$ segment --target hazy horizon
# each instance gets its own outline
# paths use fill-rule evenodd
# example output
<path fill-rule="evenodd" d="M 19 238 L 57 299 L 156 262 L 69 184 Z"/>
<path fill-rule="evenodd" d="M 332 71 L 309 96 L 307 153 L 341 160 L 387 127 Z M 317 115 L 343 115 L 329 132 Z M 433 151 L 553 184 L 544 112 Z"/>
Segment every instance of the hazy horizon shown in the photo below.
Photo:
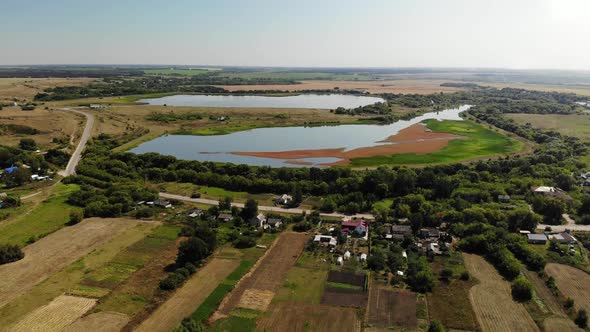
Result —
<path fill-rule="evenodd" d="M 0 58 L 0 65 L 60 65 L 93 64 L 116 65 L 178 65 L 240 67 L 334 68 L 422 68 L 447 69 L 590 70 L 590 44 L 586 41 L 590 32 L 590 21 L 584 18 L 590 11 L 590 1 L 580 0 L 498 0 L 491 3 L 465 0 L 420 0 L 408 2 L 385 0 L 371 0 L 362 2 L 326 0 L 319 3 L 309 0 L 296 2 L 260 0 L 245 2 L 234 0 L 204 1 L 146 1 L 132 0 L 124 2 L 109 0 L 88 4 L 72 0 L 41 1 L 25 0 L 4 4 L 0 17 L 0 29 L 10 32 L 0 35 L 0 43 L 4 46 Z"/>

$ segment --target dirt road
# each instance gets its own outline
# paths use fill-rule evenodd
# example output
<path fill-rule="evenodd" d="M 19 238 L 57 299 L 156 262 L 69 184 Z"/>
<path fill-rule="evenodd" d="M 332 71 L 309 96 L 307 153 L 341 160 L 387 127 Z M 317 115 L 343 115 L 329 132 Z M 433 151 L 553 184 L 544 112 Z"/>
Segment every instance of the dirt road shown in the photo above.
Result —
<path fill-rule="evenodd" d="M 185 196 L 160 192 L 159 194 L 161 198 L 178 200 L 209 205 L 218 205 L 220 201 L 216 200 L 197 198 L 192 198 Z M 260 211 L 280 213 L 295 214 L 301 214 L 304 212 L 309 215 L 312 211 L 312 210 L 301 209 L 297 208 L 284 208 L 272 206 L 257 206 Z M 351 216 L 339 213 L 321 213 L 321 216 L 326 217 L 342 218 Z M 358 214 L 353 217 L 370 219 L 374 219 L 374 216 L 371 214 Z M 243 208 L 245 204 L 241 203 L 232 203 L 232 206 L 235 206 L 239 208 Z"/>

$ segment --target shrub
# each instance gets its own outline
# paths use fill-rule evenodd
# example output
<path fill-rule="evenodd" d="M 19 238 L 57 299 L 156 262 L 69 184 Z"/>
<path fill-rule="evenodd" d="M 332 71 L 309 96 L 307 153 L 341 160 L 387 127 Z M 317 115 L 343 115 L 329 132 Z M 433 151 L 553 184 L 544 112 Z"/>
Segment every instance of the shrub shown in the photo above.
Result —
<path fill-rule="evenodd" d="M 256 245 L 256 241 L 253 237 L 241 235 L 233 242 L 233 246 L 240 249 L 253 247 Z"/>
<path fill-rule="evenodd" d="M 79 223 L 83 218 L 83 212 L 79 210 L 76 209 L 71 211 L 69 216 L 69 220 L 68 224 L 70 225 L 74 225 Z"/>
<path fill-rule="evenodd" d="M 136 212 L 136 218 L 140 219 L 143 218 L 149 218 L 153 216 L 154 216 L 154 211 L 152 208 L 148 207 L 141 207 L 143 208 L 139 208 Z"/>
<path fill-rule="evenodd" d="M 189 270 L 183 267 L 176 270 L 175 273 L 180 275 L 185 279 L 189 277 L 191 273 L 190 272 Z"/>
<path fill-rule="evenodd" d="M 445 327 L 444 326 L 440 321 L 435 320 L 431 322 L 428 329 L 428 332 L 443 332 L 445 331 Z"/>
<path fill-rule="evenodd" d="M 0 265 L 20 260 L 20 259 L 24 258 L 24 254 L 18 245 L 3 245 L 1 246 L 0 247 Z"/>
<path fill-rule="evenodd" d="M 160 289 L 165 290 L 173 290 L 175 289 L 183 283 L 186 279 L 184 275 L 180 273 L 175 272 L 170 274 L 166 277 L 166 278 L 161 281 L 160 281 L 159 285 Z"/>
<path fill-rule="evenodd" d="M 568 297 L 564 305 L 565 308 L 569 310 L 573 308 L 575 303 L 573 299 Z"/>
<path fill-rule="evenodd" d="M 450 280 L 453 276 L 453 272 L 451 269 L 445 268 L 440 273 L 440 277 L 441 279 L 446 281 Z"/>
<path fill-rule="evenodd" d="M 197 269 L 195 265 L 191 263 L 186 263 L 188 264 L 185 264 L 184 268 L 189 271 L 190 274 L 194 274 L 195 273 Z"/>
<path fill-rule="evenodd" d="M 293 226 L 293 230 L 297 232 L 305 232 L 311 229 L 312 227 L 311 223 L 307 222 L 299 222 Z"/>
<path fill-rule="evenodd" d="M 583 309 L 579 310 L 577 315 L 574 321 L 580 328 L 586 328 L 588 324 L 588 314 L 586 310 L 587 309 Z"/>
<path fill-rule="evenodd" d="M 469 272 L 465 271 L 461 273 L 460 278 L 461 280 L 466 281 L 470 280 L 471 277 L 470 276 Z"/>
<path fill-rule="evenodd" d="M 522 276 L 518 276 L 513 282 L 511 287 L 512 289 L 512 295 L 514 299 L 519 302 L 527 302 L 531 300 L 533 291 L 532 290 L 532 284 L 525 278 Z"/>

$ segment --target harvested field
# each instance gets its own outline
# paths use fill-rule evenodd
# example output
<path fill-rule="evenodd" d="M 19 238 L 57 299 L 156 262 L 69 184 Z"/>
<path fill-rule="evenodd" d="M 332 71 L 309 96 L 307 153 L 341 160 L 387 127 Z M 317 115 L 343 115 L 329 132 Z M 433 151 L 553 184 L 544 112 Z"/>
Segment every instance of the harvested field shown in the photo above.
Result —
<path fill-rule="evenodd" d="M 81 318 L 65 328 L 64 332 L 117 332 L 122 330 L 125 325 L 129 322 L 129 318 L 127 315 L 115 312 L 97 312 Z"/>
<path fill-rule="evenodd" d="M 576 268 L 567 265 L 552 263 L 546 265 L 545 270 L 547 274 L 554 277 L 558 288 L 564 296 L 574 299 L 576 308 L 578 309 L 583 308 L 590 311 L 590 274 Z"/>
<path fill-rule="evenodd" d="M 366 276 L 365 274 L 357 274 L 352 272 L 330 271 L 329 270 L 327 282 L 338 283 L 353 285 L 364 288 L 365 284 Z"/>
<path fill-rule="evenodd" d="M 404 291 L 393 291 L 381 288 L 377 286 L 373 286 L 370 291 L 367 322 L 373 326 L 385 328 L 394 327 L 401 327 L 411 329 L 417 328 L 418 321 L 416 313 L 417 302 L 415 293 Z"/>
<path fill-rule="evenodd" d="M 373 93 L 429 94 L 439 92 L 446 92 L 448 93 L 465 90 L 460 88 L 450 87 L 441 87 L 440 84 L 449 81 L 439 80 L 403 80 L 381 81 L 328 81 L 315 80 L 311 81 L 301 81 L 301 84 L 291 85 L 251 85 L 229 86 L 219 86 L 229 91 L 270 90 L 297 91 L 308 90 L 321 90 L 325 89 L 332 90 L 337 87 L 341 90 L 354 90 Z"/>
<path fill-rule="evenodd" d="M 260 311 L 266 311 L 268 308 L 276 292 L 262 290 L 252 289 L 248 289 L 243 292 L 237 307 L 242 308 Z"/>
<path fill-rule="evenodd" d="M 551 313 L 555 315 L 568 318 L 563 309 L 563 307 L 552 293 L 543 280 L 538 276 L 536 272 L 530 271 L 525 269 L 523 272 L 527 279 L 533 284 L 535 291 L 537 295 L 543 302 Z"/>
<path fill-rule="evenodd" d="M 359 148 L 350 150 L 346 150 L 343 148 L 308 150 L 278 151 L 280 152 L 232 152 L 232 154 L 238 155 L 291 160 L 291 163 L 302 163 L 296 159 L 315 158 L 323 158 L 327 157 L 344 159 L 335 163 L 326 164 L 326 166 L 345 165 L 349 163 L 351 159 L 372 157 L 377 156 L 387 156 L 395 154 L 408 153 L 412 153 L 418 155 L 430 153 L 437 151 L 447 146 L 450 140 L 465 138 L 461 136 L 445 133 L 436 133 L 428 131 L 425 125 L 421 124 L 416 124 L 400 131 L 396 134 L 389 137 L 382 141 L 392 143 Z"/>
<path fill-rule="evenodd" d="M 76 225 L 64 228 L 24 248 L 25 258 L 16 262 L 0 266 L 0 308 L 4 305 L 46 278 L 56 272 L 105 243 L 110 239 L 136 224 L 138 221 L 120 218 L 111 219 L 90 218 Z"/>
<path fill-rule="evenodd" d="M 32 101 L 34 96 L 38 93 L 42 92 L 43 89 L 61 86 L 83 86 L 95 80 L 91 78 L 0 78 L 0 101 L 3 99 L 7 101 L 12 101 L 13 97 L 19 100 L 25 100 Z"/>
<path fill-rule="evenodd" d="M 569 115 L 559 114 L 535 114 L 515 113 L 506 115 L 509 119 L 513 119 L 516 123 L 521 124 L 530 123 L 533 127 L 547 130 L 556 131 L 564 135 L 576 137 L 587 140 L 590 139 L 590 116 L 587 114 L 573 114 Z"/>
<path fill-rule="evenodd" d="M 493 266 L 480 256 L 468 254 L 464 254 L 465 265 L 470 274 L 479 280 L 479 283 L 470 289 L 470 299 L 481 329 L 485 332 L 490 331 L 496 332 L 499 331 L 539 331 L 539 329 L 523 305 L 513 301 L 511 294 L 510 284 L 500 276 Z"/>
<path fill-rule="evenodd" d="M 191 314 L 209 295 L 239 264 L 239 260 L 213 258 L 211 261 L 201 268 L 179 289 L 136 329 L 136 331 L 156 332 L 159 331 L 166 332 L 170 331 L 186 317 L 190 316 Z"/>
<path fill-rule="evenodd" d="M 367 301 L 367 293 L 359 290 L 329 287 L 324 290 L 321 300 L 321 304 L 333 305 L 336 306 L 351 307 L 360 308 L 364 306 Z"/>
<path fill-rule="evenodd" d="M 584 330 L 579 328 L 572 320 L 566 317 L 564 318 L 554 317 L 546 318 L 543 322 L 544 329 L 549 332 L 553 331 L 574 332 L 583 332 Z"/>
<path fill-rule="evenodd" d="M 257 329 L 261 331 L 296 331 L 349 332 L 361 330 L 361 321 L 359 320 L 357 310 L 353 308 L 334 307 L 325 305 L 294 303 L 281 303 L 272 307 L 267 314 L 257 322 Z"/>
<path fill-rule="evenodd" d="M 228 315 L 231 311 L 239 306 L 245 292 L 250 291 L 261 291 L 276 292 L 283 281 L 290 268 L 294 265 L 303 249 L 309 237 L 307 233 L 297 233 L 285 232 L 275 241 L 273 245 L 258 262 L 250 273 L 245 276 L 238 284 L 235 289 L 230 292 L 221 304 L 218 310 L 218 314 L 214 315 L 217 318 Z"/>
<path fill-rule="evenodd" d="M 74 322 L 88 311 L 95 305 L 97 300 L 86 298 L 63 295 L 56 298 L 50 303 L 33 311 L 13 326 L 8 329 L 8 331 L 19 332 L 28 332 L 37 331 L 42 332 L 61 331 L 70 324 Z"/>

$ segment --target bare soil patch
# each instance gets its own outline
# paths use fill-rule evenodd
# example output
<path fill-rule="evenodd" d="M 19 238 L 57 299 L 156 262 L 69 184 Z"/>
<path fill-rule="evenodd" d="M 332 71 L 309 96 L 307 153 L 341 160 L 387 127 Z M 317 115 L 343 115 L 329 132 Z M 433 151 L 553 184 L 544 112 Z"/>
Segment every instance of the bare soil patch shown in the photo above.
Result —
<path fill-rule="evenodd" d="M 321 300 L 321 304 L 333 305 L 337 306 L 352 307 L 359 308 L 364 307 L 367 300 L 367 293 L 361 290 L 347 289 L 329 287 L 324 290 Z"/>
<path fill-rule="evenodd" d="M 376 327 L 388 328 L 393 326 L 412 329 L 417 327 L 418 322 L 416 312 L 417 303 L 416 298 L 416 294 L 408 291 L 392 291 L 375 286 L 370 289 L 368 312 L 367 322 Z"/>
<path fill-rule="evenodd" d="M 65 328 L 64 332 L 116 332 L 121 331 L 124 326 L 129 322 L 129 318 L 127 315 L 115 312 L 98 312 L 83 317 L 79 319 Z"/>
<path fill-rule="evenodd" d="M 76 225 L 64 228 L 24 248 L 25 258 L 19 261 L 0 266 L 0 308 L 12 300 L 49 276 L 104 244 L 109 240 L 137 223 L 137 221 L 124 218 L 110 219 L 90 218 Z"/>
<path fill-rule="evenodd" d="M 351 159 L 358 158 L 363 158 L 384 155 L 389 155 L 405 153 L 414 153 L 418 155 L 430 153 L 437 151 L 447 146 L 449 141 L 455 139 L 461 139 L 464 137 L 445 133 L 437 133 L 428 131 L 425 125 L 421 124 L 417 124 L 402 130 L 398 133 L 389 137 L 382 141 L 392 143 L 359 148 L 346 151 L 344 148 L 323 149 L 282 151 L 276 152 L 232 152 L 232 154 L 267 158 L 284 159 L 289 160 L 292 164 L 302 163 L 296 159 L 315 158 L 323 158 L 330 157 L 344 159 L 334 163 L 325 164 L 326 166 L 345 165 L 349 163 Z"/>
<path fill-rule="evenodd" d="M 156 332 L 158 331 L 167 332 L 171 330 L 186 317 L 190 315 L 207 297 L 239 264 L 239 260 L 213 258 L 211 261 L 201 268 L 179 289 L 148 318 L 143 323 L 139 325 L 136 331 Z"/>
<path fill-rule="evenodd" d="M 352 272 L 334 271 L 329 271 L 327 279 L 328 282 L 348 284 L 364 288 L 366 279 L 366 274 L 357 274 Z"/>
<path fill-rule="evenodd" d="M 558 288 L 564 296 L 574 299 L 576 308 L 579 309 L 583 308 L 590 311 L 590 274 L 576 268 L 567 265 L 552 263 L 548 263 L 545 269 L 547 274 L 554 277 Z"/>
<path fill-rule="evenodd" d="M 480 256 L 468 254 L 464 254 L 464 259 L 465 265 L 470 274 L 479 280 L 479 283 L 470 289 L 470 299 L 481 329 L 485 332 L 490 331 L 496 332 L 499 331 L 539 331 L 539 329 L 523 305 L 512 300 L 510 284 L 500 276 L 493 266 Z"/>
<path fill-rule="evenodd" d="M 285 232 L 277 239 L 273 245 L 259 261 L 252 271 L 243 278 L 238 284 L 235 289 L 231 291 L 223 301 L 214 317 L 219 318 L 227 315 L 234 309 L 238 307 L 245 292 L 254 290 L 276 292 L 283 281 L 289 269 L 294 265 L 302 251 L 309 237 L 307 233 L 297 233 Z"/>
<path fill-rule="evenodd" d="M 237 307 L 242 308 L 250 309 L 260 311 L 266 311 L 268 308 L 275 294 L 275 292 L 264 290 L 248 289 L 243 292 Z"/>
<path fill-rule="evenodd" d="M 56 298 L 50 303 L 37 309 L 26 316 L 9 329 L 9 331 L 20 332 L 43 331 L 43 332 L 60 331 L 75 321 L 92 308 L 98 300 L 86 298 L 63 295 Z"/>
<path fill-rule="evenodd" d="M 332 306 L 313 304 L 291 303 L 287 302 L 278 304 L 272 307 L 268 313 L 256 323 L 259 331 L 319 331 L 326 332 L 361 331 L 361 321 L 359 320 L 357 310 L 353 308 L 336 307 Z"/>
<path fill-rule="evenodd" d="M 429 94 L 437 92 L 443 92 L 450 93 L 464 90 L 464 89 L 452 87 L 442 87 L 439 85 L 447 81 L 441 80 L 401 80 L 379 81 L 328 81 L 315 80 L 311 81 L 301 81 L 301 84 L 291 85 L 252 85 L 230 86 L 219 86 L 230 91 L 272 90 L 293 91 L 293 92 L 307 90 L 333 90 L 337 87 L 341 90 L 354 90 L 376 94 L 380 93 L 425 94 Z"/>

